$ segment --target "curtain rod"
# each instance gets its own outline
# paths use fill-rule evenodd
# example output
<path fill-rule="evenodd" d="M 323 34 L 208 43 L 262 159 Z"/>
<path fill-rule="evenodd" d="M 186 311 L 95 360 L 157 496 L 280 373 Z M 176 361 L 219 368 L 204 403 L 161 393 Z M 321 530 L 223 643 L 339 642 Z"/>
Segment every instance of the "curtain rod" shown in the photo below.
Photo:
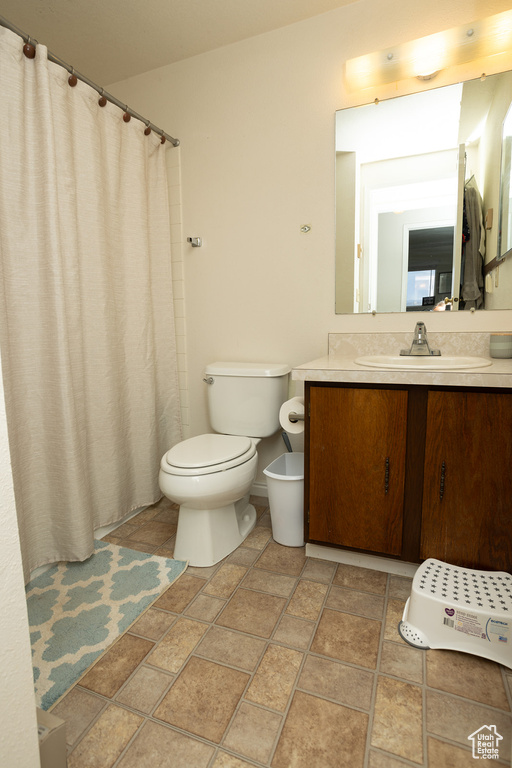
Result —
<path fill-rule="evenodd" d="M 179 140 L 169 135 L 110 94 L 86 77 L 75 70 L 75 69 L 47 50 L 47 58 L 54 63 L 59 65 L 77 78 L 92 88 L 104 98 L 118 107 L 131 116 L 140 121 L 157 134 L 171 143 L 175 147 L 179 146 Z M 20 30 L 6 19 L 0 15 L 0 25 L 12 31 L 22 38 L 27 43 L 35 46 L 40 43 L 36 40 Z"/>

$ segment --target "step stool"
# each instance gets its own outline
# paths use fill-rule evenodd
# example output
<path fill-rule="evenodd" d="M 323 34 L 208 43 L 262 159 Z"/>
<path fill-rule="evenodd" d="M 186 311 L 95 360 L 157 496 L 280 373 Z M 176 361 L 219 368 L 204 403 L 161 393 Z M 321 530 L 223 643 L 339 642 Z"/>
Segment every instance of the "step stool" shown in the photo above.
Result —
<path fill-rule="evenodd" d="M 502 572 L 482 571 L 454 566 L 435 559 L 427 559 L 418 569 L 413 579 L 411 594 L 407 601 L 402 619 L 398 627 L 399 634 L 409 644 L 420 649 L 447 649 L 465 652 L 486 658 L 512 669 L 512 575 Z"/>

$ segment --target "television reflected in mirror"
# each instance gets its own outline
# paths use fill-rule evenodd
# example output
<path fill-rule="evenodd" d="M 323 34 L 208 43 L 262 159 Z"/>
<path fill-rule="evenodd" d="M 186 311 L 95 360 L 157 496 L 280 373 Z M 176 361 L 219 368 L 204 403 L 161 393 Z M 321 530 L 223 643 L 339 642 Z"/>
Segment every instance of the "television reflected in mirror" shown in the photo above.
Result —
<path fill-rule="evenodd" d="M 459 311 L 512 308 L 512 224 L 512 191 L 511 168 L 512 144 L 512 71 L 336 112 L 336 313 Z"/>

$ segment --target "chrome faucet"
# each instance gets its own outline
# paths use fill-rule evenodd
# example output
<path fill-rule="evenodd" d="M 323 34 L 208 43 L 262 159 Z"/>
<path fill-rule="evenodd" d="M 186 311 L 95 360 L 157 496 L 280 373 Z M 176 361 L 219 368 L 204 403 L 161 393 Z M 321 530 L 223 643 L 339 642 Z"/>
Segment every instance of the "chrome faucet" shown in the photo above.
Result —
<path fill-rule="evenodd" d="M 400 351 L 400 356 L 427 356 L 425 355 L 437 356 L 441 355 L 441 351 L 437 350 L 431 349 L 428 342 L 426 325 L 421 321 L 416 323 L 413 340 L 410 349 Z"/>

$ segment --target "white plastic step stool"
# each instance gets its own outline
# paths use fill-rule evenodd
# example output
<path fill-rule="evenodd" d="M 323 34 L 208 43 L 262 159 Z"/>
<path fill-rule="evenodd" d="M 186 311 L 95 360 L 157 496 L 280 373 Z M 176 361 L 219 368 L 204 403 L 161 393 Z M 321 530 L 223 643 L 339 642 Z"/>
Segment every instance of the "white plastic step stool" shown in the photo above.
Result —
<path fill-rule="evenodd" d="M 454 566 L 435 559 L 428 559 L 418 569 L 413 579 L 411 594 L 407 601 L 402 619 L 398 627 L 400 636 L 412 646 L 424 649 L 450 649 L 469 653 L 489 659 L 512 669 L 512 575 L 502 572 L 482 571 Z"/>

